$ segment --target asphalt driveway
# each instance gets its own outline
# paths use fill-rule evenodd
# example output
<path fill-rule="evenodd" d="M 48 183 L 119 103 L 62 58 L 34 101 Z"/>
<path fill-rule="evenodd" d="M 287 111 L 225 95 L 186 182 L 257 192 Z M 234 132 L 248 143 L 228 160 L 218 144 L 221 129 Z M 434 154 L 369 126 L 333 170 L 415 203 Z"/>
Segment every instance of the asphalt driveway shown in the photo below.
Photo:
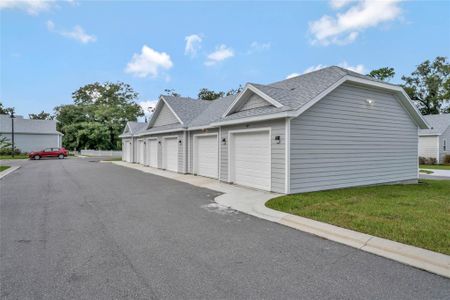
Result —
<path fill-rule="evenodd" d="M 450 294 L 450 280 L 383 258 L 266 221 L 229 210 L 217 209 L 211 204 L 217 192 L 199 188 L 164 178 L 90 159 L 71 159 L 61 160 L 21 161 L 22 168 L 0 181 L 0 250 L 1 296 L 6 299 L 91 299 L 134 298 L 138 299 L 159 298 L 186 299 L 211 298 L 294 298 L 315 299 L 319 298 L 372 299 L 447 299 Z"/>

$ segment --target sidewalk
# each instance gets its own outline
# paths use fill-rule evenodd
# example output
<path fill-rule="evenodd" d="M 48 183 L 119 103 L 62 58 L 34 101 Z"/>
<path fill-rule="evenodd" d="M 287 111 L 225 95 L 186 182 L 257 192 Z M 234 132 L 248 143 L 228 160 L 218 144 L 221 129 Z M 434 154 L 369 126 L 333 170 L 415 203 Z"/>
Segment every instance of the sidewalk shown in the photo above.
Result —
<path fill-rule="evenodd" d="M 450 170 L 446 170 L 432 169 L 420 168 L 420 170 L 424 170 L 434 172 L 431 174 L 427 174 L 425 175 L 432 176 L 449 177 L 450 179 Z"/>
<path fill-rule="evenodd" d="M 118 161 L 113 161 L 114 164 L 135 169 L 144 172 L 188 183 L 200 187 L 202 187 L 224 193 L 214 199 L 219 204 L 256 217 L 274 222 L 324 238 L 384 257 L 431 272 L 450 278 L 450 256 L 412 246 L 354 231 L 328 224 L 270 209 L 265 206 L 266 202 L 271 199 L 282 195 L 273 193 L 241 187 L 225 183 L 221 183 L 217 180 L 198 176 L 180 174 L 135 164 Z"/>

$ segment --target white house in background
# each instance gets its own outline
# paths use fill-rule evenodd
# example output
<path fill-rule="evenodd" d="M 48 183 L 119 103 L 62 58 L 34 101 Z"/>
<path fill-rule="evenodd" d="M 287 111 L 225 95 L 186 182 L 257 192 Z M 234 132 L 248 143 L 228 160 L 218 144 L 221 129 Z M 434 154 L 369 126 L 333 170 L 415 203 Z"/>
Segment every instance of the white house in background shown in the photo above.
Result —
<path fill-rule="evenodd" d="M 124 145 L 124 160 L 170 171 L 215 178 L 221 181 L 279 193 L 296 193 L 364 185 L 399 182 L 418 182 L 418 130 L 429 127 L 402 88 L 338 67 L 330 67 L 285 80 L 265 85 L 248 83 L 241 93 L 211 101 L 179 97 L 161 96 L 149 123 L 137 125 L 128 124 L 122 136 Z"/>
<path fill-rule="evenodd" d="M 423 129 L 419 131 L 419 156 L 429 158 L 436 158 L 437 163 L 443 163 L 444 159 L 446 155 L 450 155 L 450 114 L 442 114 L 438 115 L 428 115 L 423 117 L 427 122 L 431 128 L 429 129 Z"/>
<path fill-rule="evenodd" d="M 14 120 L 14 132 L 15 148 L 19 149 L 23 152 L 30 152 L 36 150 L 40 150 L 51 147 L 61 147 L 62 139 L 63 134 L 56 130 L 56 120 L 37 120 L 25 119 L 21 116 L 16 116 Z M 0 135 L 6 137 L 10 142 L 12 138 L 12 125 L 10 115 L 0 115 Z"/>

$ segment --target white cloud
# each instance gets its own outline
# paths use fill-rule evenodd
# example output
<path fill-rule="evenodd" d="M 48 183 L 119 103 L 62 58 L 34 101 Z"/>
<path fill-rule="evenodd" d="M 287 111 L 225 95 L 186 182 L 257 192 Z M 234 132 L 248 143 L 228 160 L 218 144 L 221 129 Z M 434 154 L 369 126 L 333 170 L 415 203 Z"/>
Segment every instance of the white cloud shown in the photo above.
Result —
<path fill-rule="evenodd" d="M 202 38 L 201 35 L 195 34 L 191 34 L 193 35 L 186 36 L 185 39 L 186 43 L 185 48 L 185 55 L 189 55 L 192 57 L 194 57 L 197 53 L 198 51 L 201 47 Z"/>
<path fill-rule="evenodd" d="M 327 66 L 320 64 L 317 65 L 308 67 L 308 68 L 304 70 L 303 74 L 309 73 L 315 71 L 325 68 Z"/>
<path fill-rule="evenodd" d="M 338 9 L 342 8 L 352 2 L 357 1 L 355 0 L 331 0 L 330 3 L 331 7 L 335 9 Z"/>
<path fill-rule="evenodd" d="M 353 66 L 348 64 L 346 61 L 344 61 L 340 63 L 339 62 L 338 66 L 358 73 L 363 74 L 366 72 L 365 66 L 362 64 L 358 64 Z M 327 65 L 317 64 L 319 65 L 314 65 L 309 67 L 303 71 L 303 75 L 304 74 L 316 71 L 327 67 Z M 289 79 L 300 75 L 300 73 L 292 73 L 288 75 L 287 74 L 286 79 Z"/>
<path fill-rule="evenodd" d="M 292 73 L 288 75 L 287 74 L 286 79 L 288 79 L 301 75 L 298 73 Z"/>
<path fill-rule="evenodd" d="M 146 116 L 148 116 L 152 114 L 154 112 L 150 111 L 155 108 L 158 102 L 158 100 L 145 100 L 147 101 L 142 101 L 138 103 L 140 105 L 144 112 Z"/>
<path fill-rule="evenodd" d="M 56 1 L 50 0 L 0 0 L 0 9 L 15 9 L 22 10 L 31 15 L 37 15 L 43 11 L 47 11 L 53 7 Z"/>
<path fill-rule="evenodd" d="M 319 20 L 314 21 L 309 24 L 310 33 L 314 36 L 312 44 L 330 45 L 331 44 L 344 45 L 353 42 L 364 29 L 377 26 L 381 23 L 394 20 L 401 15 L 401 10 L 399 6 L 399 0 L 387 0 L 381 1 L 364 0 L 353 3 L 344 13 L 338 13 L 333 17 L 326 15 L 322 16 Z M 350 3 L 345 0 L 343 1 L 334 1 L 330 4 L 337 9 Z"/>
<path fill-rule="evenodd" d="M 366 71 L 365 66 L 361 64 L 358 64 L 354 66 L 350 65 L 345 61 L 337 65 L 343 68 L 348 69 L 355 72 L 362 74 L 364 74 Z"/>
<path fill-rule="evenodd" d="M 49 19 L 46 23 L 47 29 L 52 32 L 54 32 L 62 36 L 73 39 L 84 44 L 92 42 L 95 42 L 97 38 L 93 35 L 87 34 L 81 26 L 77 25 L 70 31 L 56 29 L 56 26 L 54 22 L 50 20 Z"/>
<path fill-rule="evenodd" d="M 264 50 L 269 50 L 271 47 L 271 43 L 269 42 L 260 42 L 254 41 L 250 44 L 250 48 L 247 53 L 247 54 L 251 54 L 257 52 L 266 51 Z"/>
<path fill-rule="evenodd" d="M 207 60 L 205 61 L 205 65 L 207 66 L 211 66 L 217 64 L 217 63 L 234 56 L 234 51 L 233 49 L 226 46 L 227 45 L 221 44 L 223 45 L 218 46 L 215 51 L 211 53 L 207 56 Z"/>
<path fill-rule="evenodd" d="M 167 53 L 163 52 L 158 52 L 151 48 L 144 44 L 140 53 L 133 54 L 131 61 L 127 65 L 124 72 L 143 78 L 149 76 L 149 75 L 154 78 L 158 76 L 159 72 L 163 69 L 167 70 L 172 68 L 173 64 L 170 57 Z"/>

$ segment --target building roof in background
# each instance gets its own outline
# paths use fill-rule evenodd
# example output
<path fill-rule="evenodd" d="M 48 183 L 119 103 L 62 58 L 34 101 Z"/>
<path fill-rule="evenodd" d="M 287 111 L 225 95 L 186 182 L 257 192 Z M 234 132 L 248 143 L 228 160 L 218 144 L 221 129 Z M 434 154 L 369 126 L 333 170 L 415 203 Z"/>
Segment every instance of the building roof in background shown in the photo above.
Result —
<path fill-rule="evenodd" d="M 426 115 L 422 117 L 427 121 L 427 123 L 430 125 L 431 129 L 422 129 L 419 131 L 419 135 L 439 135 L 443 134 L 446 129 L 450 127 L 450 115 L 448 112 L 447 114 L 433 115 Z"/>
<path fill-rule="evenodd" d="M 56 130 L 56 126 L 57 120 L 42 120 L 26 119 L 20 116 L 16 116 L 14 120 L 14 129 L 15 133 L 43 134 L 61 134 Z M 9 115 L 0 115 L 0 133 L 11 133 L 12 127 L 11 119 Z"/>

